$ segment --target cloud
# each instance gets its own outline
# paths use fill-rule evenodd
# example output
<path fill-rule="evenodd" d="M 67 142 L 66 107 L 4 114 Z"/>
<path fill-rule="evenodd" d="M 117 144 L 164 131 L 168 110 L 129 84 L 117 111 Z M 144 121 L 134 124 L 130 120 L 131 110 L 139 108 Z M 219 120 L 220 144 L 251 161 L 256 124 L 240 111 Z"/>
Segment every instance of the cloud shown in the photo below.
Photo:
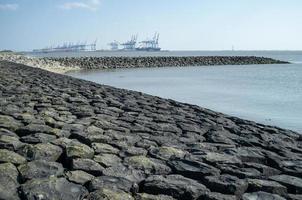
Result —
<path fill-rule="evenodd" d="M 59 6 L 60 8 L 65 10 L 80 9 L 86 9 L 94 11 L 98 9 L 101 2 L 99 1 L 101 0 L 83 0 L 81 1 L 67 2 Z"/>
<path fill-rule="evenodd" d="M 0 4 L 0 10 L 5 10 L 14 11 L 18 9 L 19 5 L 17 4 Z"/>

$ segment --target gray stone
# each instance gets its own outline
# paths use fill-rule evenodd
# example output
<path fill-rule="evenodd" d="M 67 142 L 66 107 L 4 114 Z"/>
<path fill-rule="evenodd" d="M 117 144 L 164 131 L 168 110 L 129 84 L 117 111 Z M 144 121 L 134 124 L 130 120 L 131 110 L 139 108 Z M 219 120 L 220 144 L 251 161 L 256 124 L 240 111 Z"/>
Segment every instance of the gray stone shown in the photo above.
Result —
<path fill-rule="evenodd" d="M 94 178 L 94 176 L 90 174 L 80 170 L 76 170 L 74 171 L 70 171 L 66 172 L 67 179 L 72 182 L 83 185 L 90 181 Z"/>
<path fill-rule="evenodd" d="M 21 139 L 19 139 L 23 142 L 31 144 L 44 143 L 48 143 L 53 141 L 57 138 L 56 136 L 43 133 L 36 133 L 34 134 L 21 137 Z"/>
<path fill-rule="evenodd" d="M 125 164 L 131 166 L 136 169 L 142 170 L 143 171 L 147 174 L 167 174 L 171 172 L 171 170 L 170 168 L 159 161 L 155 159 L 150 158 L 143 156 L 133 156 L 125 159 Z"/>
<path fill-rule="evenodd" d="M 94 192 L 90 193 L 87 199 L 90 200 L 134 200 L 134 199 L 130 194 L 123 191 L 110 190 L 110 189 L 103 188 L 103 189 L 98 190 Z"/>
<path fill-rule="evenodd" d="M 25 164 L 20 165 L 18 168 L 18 169 L 23 180 L 26 180 L 40 178 L 46 178 L 52 176 L 62 176 L 64 171 L 62 164 L 55 162 L 51 162 L 43 160 L 34 160 L 36 161 L 29 162 Z"/>
<path fill-rule="evenodd" d="M 286 199 L 276 194 L 274 194 L 263 192 L 255 192 L 253 193 L 247 193 L 243 195 L 242 200 L 286 200 Z"/>
<path fill-rule="evenodd" d="M 93 179 L 92 180 L 89 184 L 89 191 L 93 191 L 98 190 L 104 188 L 117 191 L 120 190 L 130 193 L 129 192 L 135 193 L 138 192 L 138 185 L 124 178 L 119 177 L 107 176 L 101 176 Z"/>
<path fill-rule="evenodd" d="M 17 130 L 21 125 L 22 127 L 22 123 L 19 122 L 12 117 L 4 115 L 0 115 L 0 128 L 3 128 L 13 131 Z"/>
<path fill-rule="evenodd" d="M 196 199 L 202 195 L 208 192 L 208 190 L 205 186 L 201 184 L 196 181 L 186 178 L 180 175 L 168 175 L 164 176 L 156 175 L 152 175 L 147 178 L 144 183 L 143 187 L 143 191 L 146 193 L 157 195 L 158 194 L 168 195 L 180 200 L 185 199 Z"/>
<path fill-rule="evenodd" d="M 139 183 L 140 182 L 145 179 L 145 174 L 143 171 L 135 169 L 129 166 L 117 165 L 118 166 L 113 166 L 108 168 L 103 171 L 103 174 L 107 176 L 112 176 L 125 178 L 133 182 Z"/>
<path fill-rule="evenodd" d="M 16 151 L 25 144 L 21 143 L 23 142 L 20 142 L 18 137 L 11 136 L 5 135 L 0 135 L 0 148 L 5 149 L 11 150 L 12 151 Z"/>
<path fill-rule="evenodd" d="M 109 154 L 107 153 L 112 154 L 117 154 L 119 153 L 119 149 L 115 148 L 108 144 L 100 143 L 92 143 L 92 147 L 94 150 L 96 154 L 104 153 L 104 154 L 106 153 Z"/>
<path fill-rule="evenodd" d="M 26 159 L 22 156 L 12 151 L 11 151 L 4 149 L 0 149 L 0 163 L 7 162 L 9 162 L 15 164 L 22 164 L 26 162 Z"/>
<path fill-rule="evenodd" d="M 29 146 L 29 148 L 27 152 L 27 157 L 31 159 L 32 160 L 39 160 L 54 161 L 52 162 L 57 161 L 63 152 L 63 150 L 59 147 L 48 143 L 42 144 L 44 143 L 40 143 L 33 146 Z"/>
<path fill-rule="evenodd" d="M 236 196 L 227 194 L 224 194 L 213 192 L 209 193 L 207 193 L 203 195 L 199 198 L 197 199 L 200 200 L 238 200 L 238 198 Z"/>
<path fill-rule="evenodd" d="M 48 178 L 46 179 L 34 179 L 26 182 L 26 183 L 21 186 L 21 190 L 23 194 L 24 197 L 28 200 L 35 200 L 39 199 L 56 200 L 60 199 L 69 200 L 82 200 L 88 193 L 85 187 L 69 182 L 64 178 Z"/>
<path fill-rule="evenodd" d="M 136 193 L 136 198 L 134 199 L 139 200 L 176 200 L 173 197 L 165 195 L 153 195 L 145 193 L 138 193 L 137 195 Z"/>
<path fill-rule="evenodd" d="M 193 161 L 183 159 L 181 160 L 175 160 L 171 161 L 168 163 L 172 170 L 175 174 L 180 174 L 184 176 L 192 179 L 201 180 L 206 176 L 207 176 L 211 175 L 216 176 L 220 174 L 220 170 L 207 164 L 201 162 Z"/>
<path fill-rule="evenodd" d="M 122 163 L 122 159 L 117 156 L 113 154 L 101 154 L 94 156 L 94 161 L 98 162 L 100 164 L 105 167 L 109 167 L 121 164 Z"/>
<path fill-rule="evenodd" d="M 281 196 L 285 195 L 287 192 L 287 188 L 284 186 L 278 183 L 279 182 L 265 180 L 255 179 L 248 179 L 248 185 L 249 183 L 248 191 L 251 192 L 256 192 L 261 191 L 270 193 L 277 194 Z"/>
<path fill-rule="evenodd" d="M 298 194 L 302 194 L 302 179 L 297 177 L 286 175 L 278 175 L 270 177 L 271 180 L 278 182 L 287 187 L 289 193 Z"/>
<path fill-rule="evenodd" d="M 71 165 L 72 170 L 81 170 L 96 176 L 101 175 L 104 169 L 100 164 L 90 159 L 85 159 L 79 158 L 77 159 L 73 159 Z"/>
<path fill-rule="evenodd" d="M 89 159 L 93 158 L 94 154 L 94 153 L 93 149 L 88 146 L 84 144 L 78 143 L 71 143 L 67 145 L 66 150 L 66 154 L 67 158 L 89 158 Z"/>
<path fill-rule="evenodd" d="M 247 181 L 240 179 L 234 176 L 228 175 L 223 175 L 219 176 L 209 176 L 205 177 L 205 184 L 211 191 L 226 194 L 230 194 L 238 196 L 240 196 L 247 190 L 248 186 L 248 185 Z"/>
<path fill-rule="evenodd" d="M 18 171 L 14 165 L 10 163 L 3 163 L 5 164 L 0 164 L 0 199 L 7 200 L 19 200 L 19 196 L 18 195 L 17 190 L 19 186 L 18 179 Z"/>

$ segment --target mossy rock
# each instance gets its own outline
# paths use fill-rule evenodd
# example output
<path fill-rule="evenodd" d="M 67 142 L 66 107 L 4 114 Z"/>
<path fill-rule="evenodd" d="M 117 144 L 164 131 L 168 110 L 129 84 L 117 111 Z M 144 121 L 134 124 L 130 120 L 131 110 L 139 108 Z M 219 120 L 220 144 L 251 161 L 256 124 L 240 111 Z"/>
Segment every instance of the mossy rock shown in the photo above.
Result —
<path fill-rule="evenodd" d="M 22 127 L 22 123 L 19 122 L 12 117 L 4 115 L 0 115 L 0 128 L 5 128 L 9 130 L 13 131 L 17 130 L 21 125 Z"/>
<path fill-rule="evenodd" d="M 139 169 L 144 171 L 147 174 L 167 174 L 171 172 L 171 170 L 168 166 L 164 165 L 161 161 L 143 156 L 131 156 L 133 157 L 126 158 L 125 161 L 126 164 L 135 168 L 135 169 Z"/>
<path fill-rule="evenodd" d="M 94 154 L 94 153 L 93 149 L 88 146 L 84 144 L 78 143 L 72 143 L 68 145 L 66 149 L 66 156 L 69 158 L 89 158 L 89 159 L 93 158 Z"/>
<path fill-rule="evenodd" d="M 19 165 L 20 164 L 22 164 L 26 162 L 26 159 L 22 156 L 12 151 L 11 151 L 4 149 L 0 149 L 0 162 L 8 162 Z"/>

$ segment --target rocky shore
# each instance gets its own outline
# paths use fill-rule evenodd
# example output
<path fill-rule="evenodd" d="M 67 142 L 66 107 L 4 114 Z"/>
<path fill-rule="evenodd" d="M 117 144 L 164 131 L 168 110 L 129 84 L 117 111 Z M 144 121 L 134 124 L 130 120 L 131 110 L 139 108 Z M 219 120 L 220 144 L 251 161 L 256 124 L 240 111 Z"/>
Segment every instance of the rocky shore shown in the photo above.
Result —
<path fill-rule="evenodd" d="M 298 133 L 229 116 L 196 106 L 131 91 L 113 88 L 23 65 L 0 60 L 0 199 L 11 200 L 25 199 L 30 200 L 147 200 L 271 200 L 302 200 L 302 137 Z"/>
<path fill-rule="evenodd" d="M 74 57 L 52 58 L 33 58 L 15 54 L 10 54 L 0 53 L 0 61 L 4 60 L 39 68 L 58 73 L 65 73 L 71 71 L 79 70 L 100 69 L 128 68 L 135 68 L 158 67 L 173 67 L 198 66 L 221 65 L 242 65 L 265 64 L 289 64 L 287 62 L 276 60 L 270 58 L 256 57 L 233 57 L 213 56 L 207 57 L 203 56 L 197 57 Z"/>

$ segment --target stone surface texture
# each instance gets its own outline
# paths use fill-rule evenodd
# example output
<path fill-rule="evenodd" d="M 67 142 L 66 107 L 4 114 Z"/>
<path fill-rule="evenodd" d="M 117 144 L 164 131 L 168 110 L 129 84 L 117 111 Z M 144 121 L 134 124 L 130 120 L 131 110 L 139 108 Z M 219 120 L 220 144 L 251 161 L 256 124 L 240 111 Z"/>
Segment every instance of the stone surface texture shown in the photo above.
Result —
<path fill-rule="evenodd" d="M 0 61 L 0 199 L 16 200 L 21 199 L 31 200 L 62 199 L 154 200 L 248 199 L 301 199 L 302 189 L 302 136 L 295 132 L 261 124 L 237 118 L 196 106 L 156 97 L 138 92 L 130 91 L 97 84 L 6 61 Z"/>

